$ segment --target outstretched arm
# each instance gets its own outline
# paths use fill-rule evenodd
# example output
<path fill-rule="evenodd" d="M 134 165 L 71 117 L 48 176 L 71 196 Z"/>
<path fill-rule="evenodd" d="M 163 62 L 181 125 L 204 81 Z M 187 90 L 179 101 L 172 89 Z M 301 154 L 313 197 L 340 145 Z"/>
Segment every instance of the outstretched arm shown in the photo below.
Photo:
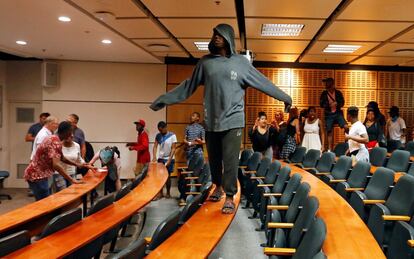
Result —
<path fill-rule="evenodd" d="M 167 105 L 178 103 L 183 101 L 190 97 L 196 90 L 200 84 L 202 84 L 204 80 L 202 66 L 201 62 L 198 62 L 193 72 L 191 77 L 185 80 L 179 85 L 175 88 L 169 92 L 157 98 L 150 106 L 151 109 L 155 111 L 159 110 L 163 108 Z"/>
<path fill-rule="evenodd" d="M 245 84 L 254 88 L 266 94 L 287 104 L 291 105 L 292 103 L 292 99 L 291 97 L 276 86 L 269 80 L 260 72 L 255 68 L 251 65 L 249 64 L 250 67 L 248 73 L 245 80 Z"/>

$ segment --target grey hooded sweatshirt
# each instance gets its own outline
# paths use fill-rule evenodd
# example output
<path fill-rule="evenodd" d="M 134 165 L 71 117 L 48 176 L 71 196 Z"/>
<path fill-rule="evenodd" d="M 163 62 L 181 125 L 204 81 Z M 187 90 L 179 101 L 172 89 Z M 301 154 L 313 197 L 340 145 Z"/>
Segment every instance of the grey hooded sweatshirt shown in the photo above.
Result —
<path fill-rule="evenodd" d="M 292 101 L 291 97 L 277 87 L 255 68 L 250 63 L 244 56 L 236 54 L 234 39 L 234 30 L 230 25 L 224 24 L 219 24 L 213 29 L 225 39 L 230 49 L 230 55 L 225 57 L 220 55 L 209 54 L 202 57 L 197 64 L 193 72 L 191 77 L 185 80 L 178 86 L 169 92 L 159 97 L 151 104 L 150 108 L 154 110 L 162 109 L 164 106 L 182 102 L 191 96 L 196 90 L 199 85 L 204 85 L 204 116 L 207 131 L 219 132 L 237 128 L 243 128 L 245 124 L 244 103 L 245 89 L 250 86 L 274 98 L 291 105 Z M 211 53 L 214 46 L 212 40 L 208 46 Z"/>

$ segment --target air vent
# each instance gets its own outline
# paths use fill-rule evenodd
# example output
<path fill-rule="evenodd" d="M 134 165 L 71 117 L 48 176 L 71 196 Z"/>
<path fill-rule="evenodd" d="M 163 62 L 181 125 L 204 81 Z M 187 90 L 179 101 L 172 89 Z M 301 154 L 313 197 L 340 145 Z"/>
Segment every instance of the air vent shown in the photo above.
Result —
<path fill-rule="evenodd" d="M 148 50 L 153 51 L 168 51 L 170 48 L 170 46 L 166 44 L 151 44 L 147 45 Z"/>
<path fill-rule="evenodd" d="M 409 49 L 397 49 L 393 51 L 397 53 L 404 52 L 414 52 L 414 49 L 407 48 Z"/>

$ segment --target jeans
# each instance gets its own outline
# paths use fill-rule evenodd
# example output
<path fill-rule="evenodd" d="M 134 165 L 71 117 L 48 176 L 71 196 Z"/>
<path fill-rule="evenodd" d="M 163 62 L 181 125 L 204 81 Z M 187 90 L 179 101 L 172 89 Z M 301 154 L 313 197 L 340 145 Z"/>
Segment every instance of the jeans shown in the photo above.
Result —
<path fill-rule="evenodd" d="M 39 180 L 34 182 L 28 181 L 29 186 L 33 193 L 36 200 L 37 201 L 47 197 L 50 195 L 49 189 L 48 178 L 44 178 L 46 179 Z"/>

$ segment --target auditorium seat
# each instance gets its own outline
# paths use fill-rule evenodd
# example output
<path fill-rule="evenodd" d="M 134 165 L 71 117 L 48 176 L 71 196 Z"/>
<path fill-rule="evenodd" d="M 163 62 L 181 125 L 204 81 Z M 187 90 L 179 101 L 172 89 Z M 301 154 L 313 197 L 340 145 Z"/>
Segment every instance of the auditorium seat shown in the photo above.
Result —
<path fill-rule="evenodd" d="M 254 153 L 252 149 L 244 149 L 241 154 L 240 157 L 239 162 L 239 166 L 247 166 L 248 159 L 252 156 L 253 152 Z"/>
<path fill-rule="evenodd" d="M 303 160 L 306 153 L 306 148 L 301 146 L 298 146 L 293 153 L 289 159 L 285 159 L 285 163 L 286 162 L 294 164 L 302 163 Z"/>
<path fill-rule="evenodd" d="M 368 222 L 367 224 L 380 246 L 388 245 L 394 223 L 397 220 L 406 221 L 410 221 L 414 211 L 414 177 L 410 175 L 405 175 L 399 179 L 386 201 L 379 201 L 374 204 L 370 211 Z"/>
<path fill-rule="evenodd" d="M 405 149 L 410 152 L 410 156 L 414 156 L 414 141 L 410 141 L 406 143 L 406 145 Z"/>
<path fill-rule="evenodd" d="M 314 174 L 317 176 L 320 176 L 322 180 L 326 183 L 331 185 L 335 185 L 340 182 L 345 182 L 348 176 L 350 170 L 352 166 L 352 158 L 347 156 L 341 156 L 334 165 L 331 171 L 332 172 L 322 172 Z"/>
<path fill-rule="evenodd" d="M 248 159 L 247 164 L 246 166 L 239 166 L 238 177 L 241 187 L 241 191 L 243 195 L 245 194 L 246 190 L 246 183 L 249 179 L 248 175 L 244 172 L 251 171 L 256 171 L 260 163 L 260 162 L 262 155 L 262 154 L 258 152 L 254 152 L 250 158 Z"/>
<path fill-rule="evenodd" d="M 387 162 L 386 167 L 387 168 L 391 169 L 396 172 L 407 172 L 409 166 L 410 158 L 410 154 L 408 151 L 402 150 L 395 150 L 391 155 Z"/>
<path fill-rule="evenodd" d="M 37 240 L 44 238 L 71 225 L 81 220 L 82 220 L 82 209 L 80 208 L 76 208 L 65 212 L 55 217 L 45 226 Z"/>
<path fill-rule="evenodd" d="M 285 234 L 280 228 L 278 231 L 278 235 L 280 242 L 277 247 L 269 247 L 265 248 L 264 253 L 273 259 L 284 258 L 289 255 L 292 259 L 315 258 L 325 258 L 321 250 L 326 237 L 327 229 L 323 219 L 317 217 L 317 218 L 312 221 L 309 228 L 306 232 L 299 234 L 303 237 L 297 247 L 292 247 L 289 242 L 290 238 L 286 238 Z"/>
<path fill-rule="evenodd" d="M 199 208 L 202 204 L 202 195 L 200 194 L 198 195 L 196 195 L 192 200 L 187 202 L 186 204 L 187 205 L 182 208 L 181 213 L 179 219 L 179 225 L 183 225 Z"/>
<path fill-rule="evenodd" d="M 390 153 L 391 153 L 396 150 L 400 149 L 402 145 L 401 141 L 397 140 L 393 140 L 389 139 L 387 141 L 387 152 Z"/>
<path fill-rule="evenodd" d="M 339 157 L 345 155 L 347 150 L 348 150 L 348 143 L 346 142 L 343 142 L 339 143 L 334 147 L 333 152 L 335 153 L 336 157 Z"/>
<path fill-rule="evenodd" d="M 260 162 L 259 166 L 256 171 L 245 171 L 246 177 L 247 181 L 246 182 L 245 189 L 245 193 L 244 193 L 246 200 L 245 208 L 249 208 L 253 201 L 253 193 L 258 183 L 257 179 L 264 179 L 269 170 L 269 167 L 271 163 L 271 159 L 267 157 L 263 157 Z"/>
<path fill-rule="evenodd" d="M 362 161 L 358 161 L 352 169 L 352 170 L 346 182 L 339 182 L 336 186 L 336 190 L 344 199 L 348 200 L 350 196 L 351 192 L 351 190 L 358 190 L 363 191 L 365 187 L 368 180 L 368 176 L 370 176 L 370 167 L 371 167 L 370 163 Z"/>
<path fill-rule="evenodd" d="M 9 172 L 7 171 L 0 171 L 0 188 L 3 188 L 4 180 L 10 176 Z M 6 194 L 0 194 L 0 198 L 3 197 L 4 197 L 9 200 L 11 200 L 12 199 L 10 195 Z"/>
<path fill-rule="evenodd" d="M 412 218 L 410 222 L 401 221 L 397 221 L 392 232 L 387 251 L 387 258 L 392 259 L 412 259 L 414 255 L 414 248 L 408 242 L 408 240 L 414 240 L 414 218 Z"/>
<path fill-rule="evenodd" d="M 114 200 L 114 201 L 118 201 L 119 200 L 128 194 L 131 190 L 132 181 L 128 183 L 124 184 L 121 188 L 116 194 Z"/>
<path fill-rule="evenodd" d="M 118 253 L 114 255 L 107 256 L 106 259 L 141 259 L 145 257 L 146 251 L 146 244 L 145 240 L 135 240 L 125 248 Z"/>
<path fill-rule="evenodd" d="M 317 211 L 319 207 L 319 200 L 315 197 L 308 197 L 305 201 L 303 207 L 300 211 L 297 217 L 293 223 L 289 222 L 282 222 L 280 212 L 276 210 L 272 212 L 271 219 L 272 221 L 268 223 L 268 230 L 275 229 L 275 231 L 271 241 L 272 247 L 282 248 L 285 247 L 294 248 L 298 247 L 300 241 L 303 237 L 304 231 L 308 229 L 311 225 L 315 218 Z"/>
<path fill-rule="evenodd" d="M 375 172 L 369 181 L 364 191 L 357 191 L 352 192 L 349 202 L 350 204 L 363 220 L 366 221 L 368 218 L 370 207 L 375 201 L 380 200 L 385 200 L 389 193 L 390 189 L 394 182 L 394 171 L 383 167 L 378 167 Z"/>
<path fill-rule="evenodd" d="M 370 152 L 369 156 L 370 162 L 372 166 L 379 167 L 384 166 L 386 159 L 387 155 L 387 151 L 385 148 L 381 147 L 374 147 Z"/>
<path fill-rule="evenodd" d="M 179 228 L 180 210 L 177 210 L 172 213 L 164 220 L 158 225 L 151 238 L 146 238 L 147 244 L 147 253 L 148 253 L 156 248 L 164 241 L 169 237 Z"/>
<path fill-rule="evenodd" d="M 414 163 L 411 163 L 409 169 L 408 168 L 407 174 L 414 176 Z"/>
<path fill-rule="evenodd" d="M 186 192 L 187 197 L 186 198 L 186 202 L 187 202 L 191 201 L 194 197 L 196 195 L 201 194 L 201 202 L 199 203 L 204 203 L 208 196 L 210 190 L 212 186 L 212 182 L 210 168 L 208 163 L 205 163 L 203 167 L 200 174 L 198 179 L 195 181 L 188 184 L 187 184 L 190 188 L 189 187 L 189 192 Z M 184 204 L 179 204 L 184 206 L 186 205 Z"/>
<path fill-rule="evenodd" d="M 0 257 L 3 257 L 2 258 L 8 254 L 13 252 L 30 244 L 31 243 L 29 234 L 27 230 L 23 230 L 13 234 L 11 234 L 0 239 Z"/>
<path fill-rule="evenodd" d="M 332 152 L 331 152 L 327 151 L 329 152 L 324 152 L 321 156 L 315 168 L 310 168 L 304 169 L 307 171 L 313 174 L 315 174 L 321 172 L 330 172 L 334 163 L 335 163 L 335 154 Z"/>
<path fill-rule="evenodd" d="M 305 170 L 309 168 L 315 168 L 316 165 L 321 155 L 321 154 L 320 150 L 311 149 L 307 151 L 302 162 L 303 163 L 295 164 L 295 165 Z"/>
<path fill-rule="evenodd" d="M 143 169 L 141 174 L 138 175 L 132 182 L 130 189 L 132 190 L 136 187 L 143 181 L 146 176 L 148 172 L 148 167 L 147 167 Z"/>

